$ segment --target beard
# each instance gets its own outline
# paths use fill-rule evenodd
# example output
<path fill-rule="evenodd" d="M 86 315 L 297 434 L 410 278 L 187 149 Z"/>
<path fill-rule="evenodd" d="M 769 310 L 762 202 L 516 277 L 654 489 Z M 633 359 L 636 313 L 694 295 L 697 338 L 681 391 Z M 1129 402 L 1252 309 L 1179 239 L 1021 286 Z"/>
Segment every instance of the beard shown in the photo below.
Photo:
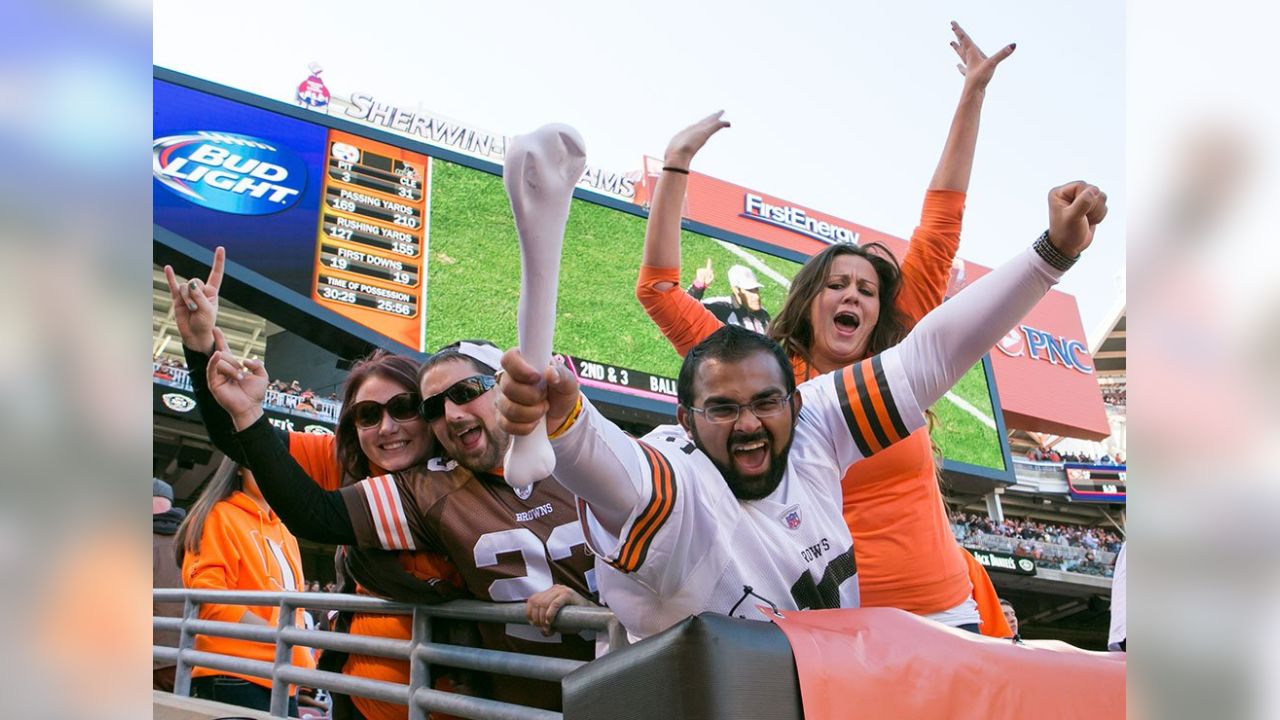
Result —
<path fill-rule="evenodd" d="M 482 425 L 478 429 L 486 439 L 481 448 L 470 452 L 464 451 L 459 445 L 452 448 L 446 448 L 451 459 L 461 466 L 474 474 L 483 473 L 491 473 L 502 466 L 503 456 L 509 443 L 509 435 L 505 432 L 498 428 L 490 429 Z M 451 427 L 451 431 L 457 432 Z"/>
<path fill-rule="evenodd" d="M 721 474 L 729 488 L 736 498 L 744 501 L 757 500 L 767 497 L 776 489 L 785 473 L 790 448 L 794 437 L 794 432 L 779 453 L 774 451 L 775 444 L 769 433 L 763 427 L 757 433 L 731 433 L 726 442 L 726 454 L 730 459 L 728 463 L 722 463 L 706 452 L 705 446 L 697 432 L 696 426 L 691 425 L 690 430 L 695 444 L 711 461 Z M 765 441 L 770 452 L 768 467 L 764 473 L 755 475 L 744 475 L 737 470 L 732 461 L 733 453 L 731 449 L 733 445 L 747 443 L 757 441 Z"/>

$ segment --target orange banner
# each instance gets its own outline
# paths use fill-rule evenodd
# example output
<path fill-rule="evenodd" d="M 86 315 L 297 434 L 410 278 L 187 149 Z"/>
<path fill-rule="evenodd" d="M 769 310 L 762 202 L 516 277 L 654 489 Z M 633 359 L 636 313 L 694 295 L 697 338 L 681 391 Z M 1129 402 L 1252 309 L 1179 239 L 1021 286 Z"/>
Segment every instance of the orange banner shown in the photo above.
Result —
<path fill-rule="evenodd" d="M 773 621 L 783 630 L 791 644 L 800 679 L 804 713 L 807 720 L 856 717 L 877 718 L 1035 718 L 1039 720 L 1086 717 L 1095 720 L 1126 717 L 1126 654 L 1090 652 L 1056 641 L 1029 641 L 1023 644 L 989 638 L 942 625 L 901 610 L 886 608 L 850 609 L 788 612 Z"/>

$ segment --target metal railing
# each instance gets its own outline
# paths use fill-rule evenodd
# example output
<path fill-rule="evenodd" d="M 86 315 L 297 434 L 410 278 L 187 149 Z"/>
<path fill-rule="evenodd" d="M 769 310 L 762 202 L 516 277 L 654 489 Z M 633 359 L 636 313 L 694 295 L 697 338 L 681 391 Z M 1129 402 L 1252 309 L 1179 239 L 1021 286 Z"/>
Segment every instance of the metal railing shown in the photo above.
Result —
<path fill-rule="evenodd" d="M 554 682 L 587 663 L 580 661 L 432 642 L 430 618 L 444 618 L 504 624 L 528 624 L 523 603 L 494 604 L 468 599 L 433 605 L 411 605 L 365 596 L 324 593 L 211 591 L 175 589 L 154 589 L 154 601 L 185 604 L 182 618 L 153 617 L 153 630 L 175 630 L 181 632 L 178 648 L 153 645 L 154 659 L 176 661 L 175 694 L 190 696 L 193 665 L 272 680 L 270 714 L 286 718 L 290 683 L 409 706 L 409 720 L 424 720 L 430 710 L 478 720 L 563 720 L 560 713 L 498 701 L 434 690 L 429 671 L 430 664 Z M 409 661 L 411 682 L 407 685 L 297 667 L 291 664 L 294 645 Z M 295 626 L 297 608 L 412 616 L 412 638 L 403 640 L 306 629 Z M 610 652 L 627 644 L 627 634 L 610 610 L 602 607 L 565 606 L 560 611 L 552 628 L 562 632 L 593 631 L 606 634 Z M 199 619 L 199 608 L 203 603 L 280 607 L 277 628 Z M 194 650 L 195 635 L 213 636 L 275 644 L 274 663 Z"/>

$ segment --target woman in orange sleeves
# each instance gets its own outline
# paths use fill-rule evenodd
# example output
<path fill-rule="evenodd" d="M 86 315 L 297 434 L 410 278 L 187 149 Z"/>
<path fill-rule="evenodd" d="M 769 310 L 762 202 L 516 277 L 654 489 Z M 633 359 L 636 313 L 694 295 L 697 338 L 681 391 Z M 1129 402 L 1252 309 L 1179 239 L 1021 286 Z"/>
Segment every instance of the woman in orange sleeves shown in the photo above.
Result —
<path fill-rule="evenodd" d="M 798 383 L 868 357 L 898 343 L 919 319 L 943 301 L 959 240 L 964 202 L 969 182 L 985 90 L 998 64 L 1013 52 L 1014 44 L 987 58 L 958 25 L 952 24 L 964 85 L 941 157 L 926 193 L 923 212 L 901 265 L 884 246 L 835 244 L 811 258 L 794 278 L 785 304 L 769 325 L 768 334 L 790 354 Z M 856 465 L 843 482 L 845 518 L 853 535 L 862 606 L 901 608 L 946 624 L 998 637 L 1009 633 L 985 570 L 968 556 L 952 536 L 938 482 L 934 451 L 926 428 L 901 442 Z M 712 134 L 728 126 L 718 112 L 673 136 L 664 157 L 664 171 L 654 191 L 636 297 L 681 356 L 718 328 L 721 322 L 680 287 L 680 215 L 691 160 Z"/>

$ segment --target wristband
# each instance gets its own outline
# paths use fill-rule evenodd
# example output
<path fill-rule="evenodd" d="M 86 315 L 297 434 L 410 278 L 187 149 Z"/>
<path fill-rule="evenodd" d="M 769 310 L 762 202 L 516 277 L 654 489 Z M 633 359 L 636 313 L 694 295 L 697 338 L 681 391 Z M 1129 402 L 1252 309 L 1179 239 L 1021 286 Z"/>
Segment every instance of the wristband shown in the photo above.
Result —
<path fill-rule="evenodd" d="M 566 433 L 573 425 L 581 414 L 583 407 L 582 395 L 580 393 L 573 409 L 563 422 L 552 432 L 548 434 L 548 440 L 554 440 Z"/>
<path fill-rule="evenodd" d="M 1049 231 L 1045 230 L 1033 245 L 1033 249 L 1043 260 L 1056 269 L 1066 272 L 1079 260 L 1079 254 L 1075 257 L 1069 257 L 1051 243 L 1049 236 Z"/>
<path fill-rule="evenodd" d="M 689 170 L 684 168 L 680 168 L 671 166 L 665 166 L 662 168 L 664 172 L 671 172 L 689 175 Z"/>

